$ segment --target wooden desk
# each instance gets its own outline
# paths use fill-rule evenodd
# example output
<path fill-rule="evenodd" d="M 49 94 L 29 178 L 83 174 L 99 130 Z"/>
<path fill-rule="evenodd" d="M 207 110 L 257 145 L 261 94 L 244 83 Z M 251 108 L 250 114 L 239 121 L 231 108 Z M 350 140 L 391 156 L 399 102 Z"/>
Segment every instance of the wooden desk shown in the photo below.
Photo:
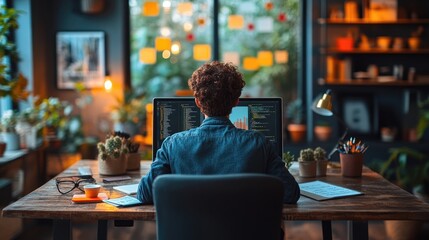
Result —
<path fill-rule="evenodd" d="M 370 169 L 365 168 L 362 178 L 345 178 L 340 175 L 340 169 L 328 169 L 328 176 L 317 179 L 361 191 L 365 195 L 319 202 L 302 196 L 297 204 L 285 204 L 283 210 L 284 220 L 349 220 L 351 224 L 351 238 L 368 239 L 367 226 L 367 220 L 414 220 L 429 221 L 429 204 L 423 202 L 407 192 L 392 184 Z M 155 210 L 153 205 L 145 205 L 127 208 L 117 208 L 106 203 L 76 204 L 71 202 L 72 194 L 62 195 L 57 191 L 54 178 L 40 188 L 8 206 L 2 211 L 3 217 L 36 218 L 54 219 L 54 238 L 63 239 L 71 236 L 70 225 L 72 220 L 99 220 L 99 229 L 105 230 L 108 220 L 155 220 Z M 103 186 L 104 190 L 110 198 L 121 197 L 122 193 L 112 189 L 113 185 L 138 183 L 141 177 L 148 171 L 151 162 L 142 161 L 141 170 L 127 173 L 132 176 L 132 180 L 107 184 L 103 183 L 98 173 L 97 161 L 91 160 L 81 160 L 60 174 L 59 176 L 78 175 L 77 167 L 87 165 L 91 166 L 94 176 Z M 298 182 L 311 181 L 315 178 L 303 178 L 297 177 Z M 292 174 L 297 175 L 297 167 L 291 167 Z M 99 231 L 98 238 L 104 238 L 106 233 Z M 362 229 L 367 231 L 362 233 Z"/>

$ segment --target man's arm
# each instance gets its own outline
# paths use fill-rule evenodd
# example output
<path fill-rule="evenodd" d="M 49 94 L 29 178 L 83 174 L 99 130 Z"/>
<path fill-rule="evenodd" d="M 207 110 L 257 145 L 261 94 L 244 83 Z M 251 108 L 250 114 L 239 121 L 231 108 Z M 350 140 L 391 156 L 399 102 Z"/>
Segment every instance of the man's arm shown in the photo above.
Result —
<path fill-rule="evenodd" d="M 280 157 L 274 152 L 274 148 L 272 144 L 267 141 L 267 152 L 270 160 L 269 160 L 267 168 L 267 173 L 278 177 L 282 180 L 284 187 L 284 192 L 283 203 L 296 203 L 300 196 L 300 189 L 298 184 L 292 175 L 286 168 L 284 163 Z"/>
<path fill-rule="evenodd" d="M 165 174 L 171 173 L 170 165 L 168 159 L 167 155 L 165 151 L 165 144 L 163 143 L 160 149 L 157 151 L 155 161 L 151 165 L 149 172 L 142 178 L 138 186 L 137 197 L 141 202 L 145 204 L 149 204 L 153 203 L 153 193 L 152 189 L 153 187 L 153 183 L 156 177 L 160 175 Z"/>

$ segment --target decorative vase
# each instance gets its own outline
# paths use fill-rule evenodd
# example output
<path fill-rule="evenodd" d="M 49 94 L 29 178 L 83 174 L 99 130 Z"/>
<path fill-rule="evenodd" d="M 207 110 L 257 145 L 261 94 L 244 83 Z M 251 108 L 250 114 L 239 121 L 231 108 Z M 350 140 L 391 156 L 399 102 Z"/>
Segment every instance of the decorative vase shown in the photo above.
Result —
<path fill-rule="evenodd" d="M 127 157 L 123 154 L 118 158 L 114 158 L 108 157 L 106 160 L 98 159 L 99 174 L 104 175 L 120 175 L 125 173 L 127 168 Z"/>
<path fill-rule="evenodd" d="M 18 134 L 14 132 L 3 132 L 2 135 L 3 141 L 7 143 L 6 146 L 6 151 L 20 150 L 20 143 L 19 139 L 20 139 Z"/>
<path fill-rule="evenodd" d="M 317 169 L 317 162 L 315 161 L 299 161 L 299 173 L 300 177 L 316 177 Z"/>
<path fill-rule="evenodd" d="M 288 130 L 290 134 L 292 142 L 296 143 L 304 141 L 306 134 L 306 125 L 302 124 L 289 124 L 288 126 Z"/>
<path fill-rule="evenodd" d="M 363 155 L 362 153 L 358 153 L 348 154 L 340 153 L 340 158 L 341 172 L 343 176 L 348 177 L 361 177 L 362 173 L 363 161 Z"/>
<path fill-rule="evenodd" d="M 318 160 L 316 161 L 317 165 L 316 176 L 319 177 L 326 176 L 328 160 Z"/>
<path fill-rule="evenodd" d="M 127 166 L 126 170 L 138 170 L 140 169 L 140 165 L 141 157 L 140 153 L 136 152 L 138 153 L 129 153 L 125 155 L 127 159 Z"/>
<path fill-rule="evenodd" d="M 38 129 L 34 127 L 33 126 L 27 134 L 25 134 L 25 144 L 26 148 L 34 149 L 37 148 L 38 144 L 38 133 L 37 135 Z"/>

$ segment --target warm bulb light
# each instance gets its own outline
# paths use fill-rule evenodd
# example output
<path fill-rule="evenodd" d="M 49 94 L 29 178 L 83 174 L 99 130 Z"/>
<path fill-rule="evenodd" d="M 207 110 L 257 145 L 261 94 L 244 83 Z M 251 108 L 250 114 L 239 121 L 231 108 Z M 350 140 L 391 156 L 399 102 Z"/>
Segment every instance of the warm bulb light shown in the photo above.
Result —
<path fill-rule="evenodd" d="M 107 92 L 110 92 L 112 88 L 113 85 L 111 79 L 110 81 L 110 76 L 106 76 L 105 79 L 104 83 L 104 87 Z"/>
<path fill-rule="evenodd" d="M 168 27 L 162 27 L 160 30 L 161 36 L 165 37 L 169 37 L 171 34 L 171 29 Z"/>
<path fill-rule="evenodd" d="M 175 55 L 179 54 L 181 49 L 181 47 L 180 42 L 176 42 L 178 41 L 174 42 L 173 41 L 171 48 L 171 53 Z"/>
<path fill-rule="evenodd" d="M 188 22 L 185 22 L 183 26 L 184 31 L 186 32 L 190 32 L 193 28 L 193 27 L 192 23 Z"/>
<path fill-rule="evenodd" d="M 172 53 L 168 50 L 164 50 L 162 53 L 162 57 L 165 59 L 166 59 L 170 58 L 171 54 Z"/>

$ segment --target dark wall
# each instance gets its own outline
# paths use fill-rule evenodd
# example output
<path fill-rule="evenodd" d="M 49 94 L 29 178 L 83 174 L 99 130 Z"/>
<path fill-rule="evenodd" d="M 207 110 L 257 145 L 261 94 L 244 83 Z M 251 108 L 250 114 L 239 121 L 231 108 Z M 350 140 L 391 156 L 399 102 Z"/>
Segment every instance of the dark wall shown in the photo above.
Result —
<path fill-rule="evenodd" d="M 105 34 L 105 43 L 106 49 L 105 53 L 106 69 L 110 75 L 114 86 L 112 92 L 108 93 L 101 89 L 95 89 L 89 90 L 93 97 L 93 103 L 89 105 L 84 109 L 74 109 L 79 114 L 81 114 L 84 122 L 84 132 L 88 135 L 105 136 L 97 127 L 101 118 L 107 119 L 110 107 L 115 104 L 115 97 L 122 97 L 122 93 L 124 88 L 124 82 L 128 79 L 129 59 L 128 12 L 128 1 L 109 0 L 105 0 L 105 8 L 101 13 L 93 14 L 85 14 L 80 11 L 80 1 L 76 0 L 24 0 L 32 3 L 32 14 L 33 69 L 34 81 L 34 94 L 43 97 L 56 97 L 74 103 L 75 99 L 80 96 L 73 90 L 61 90 L 56 88 L 56 33 L 62 31 L 103 31 Z"/>

